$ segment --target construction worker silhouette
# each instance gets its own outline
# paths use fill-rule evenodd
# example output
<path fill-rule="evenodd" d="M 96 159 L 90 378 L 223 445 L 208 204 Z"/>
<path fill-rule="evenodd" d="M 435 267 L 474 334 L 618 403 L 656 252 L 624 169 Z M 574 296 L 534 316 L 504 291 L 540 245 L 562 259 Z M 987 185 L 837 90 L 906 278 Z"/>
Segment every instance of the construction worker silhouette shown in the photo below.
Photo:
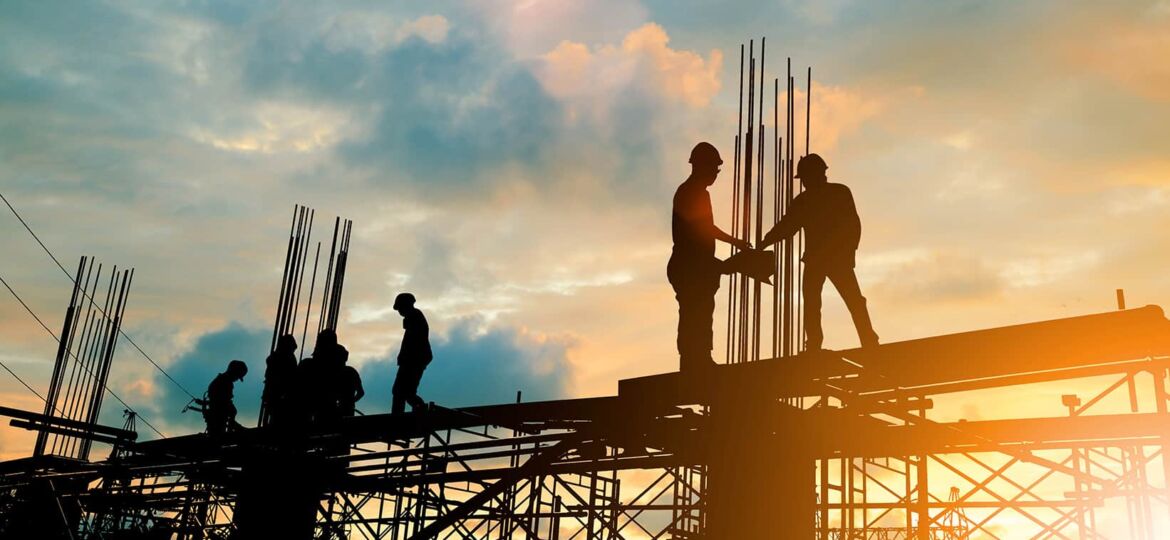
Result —
<path fill-rule="evenodd" d="M 715 305 L 715 296 L 720 284 L 721 274 L 729 272 L 731 268 L 715 257 L 715 241 L 719 240 L 733 245 L 743 250 L 751 250 L 751 245 L 715 227 L 710 196 L 707 190 L 716 180 L 723 162 L 716 148 L 708 142 L 701 142 L 694 147 L 690 155 L 691 175 L 678 187 L 673 200 L 672 223 L 673 250 L 667 267 L 667 276 L 675 292 L 679 307 L 677 343 L 681 371 L 700 369 L 714 364 L 711 354 L 713 337 L 713 313 Z"/>
<path fill-rule="evenodd" d="M 356 404 L 365 394 L 358 371 L 352 366 L 346 365 L 349 355 L 348 350 L 339 345 L 335 360 L 337 365 L 332 374 L 334 381 L 334 389 L 336 393 L 336 407 L 340 416 L 354 416 Z"/>
<path fill-rule="evenodd" d="M 281 335 L 277 342 L 276 349 L 267 357 L 263 392 L 262 396 L 267 424 L 285 424 L 289 419 L 289 410 L 293 396 L 293 391 L 296 383 L 297 361 L 295 354 L 297 344 L 293 335 Z"/>
<path fill-rule="evenodd" d="M 806 190 L 793 199 L 786 214 L 763 238 L 761 247 L 789 239 L 803 228 L 805 232 L 803 260 L 805 266 L 802 289 L 804 306 L 805 350 L 814 351 L 821 349 L 823 340 L 821 321 L 822 289 L 826 279 L 832 281 L 849 310 L 863 347 L 877 346 L 878 337 L 873 328 L 855 273 L 855 256 L 861 233 L 861 224 L 851 192 L 845 185 L 827 181 L 825 161 L 818 154 L 809 154 L 799 160 L 796 177 L 800 179 Z"/>
<path fill-rule="evenodd" d="M 242 428 L 236 421 L 237 410 L 233 401 L 233 388 L 235 382 L 241 380 L 247 374 L 247 367 L 245 363 L 239 360 L 231 360 L 228 365 L 226 370 L 214 377 L 208 387 L 203 415 L 207 426 L 207 432 L 212 435 L 220 435 L 229 431 L 234 431 Z"/>
<path fill-rule="evenodd" d="M 429 326 L 423 313 L 415 307 L 416 298 L 410 293 L 400 293 L 395 299 L 393 307 L 403 318 L 404 334 L 397 361 L 398 369 L 392 390 L 392 414 L 402 414 L 405 410 L 405 404 L 409 403 L 414 411 L 425 407 L 425 401 L 417 395 L 417 389 L 424 371 L 433 357 L 429 341 Z"/>
<path fill-rule="evenodd" d="M 301 360 L 297 367 L 296 378 L 295 400 L 300 421 L 313 424 L 322 422 L 335 415 L 335 394 L 330 384 L 330 371 L 339 348 L 336 332 L 327 328 L 318 333 L 312 355 Z"/>

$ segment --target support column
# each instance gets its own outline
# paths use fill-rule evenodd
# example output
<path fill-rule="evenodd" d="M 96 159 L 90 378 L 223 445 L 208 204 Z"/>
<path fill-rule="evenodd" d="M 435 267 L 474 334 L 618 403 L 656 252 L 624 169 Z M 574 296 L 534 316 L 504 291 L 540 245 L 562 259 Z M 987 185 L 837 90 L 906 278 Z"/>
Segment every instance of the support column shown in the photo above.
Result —
<path fill-rule="evenodd" d="M 817 488 L 815 458 L 805 442 L 806 436 L 799 427 L 802 412 L 793 407 L 776 403 L 751 403 L 739 398 L 730 398 L 712 406 L 706 538 L 710 540 L 733 540 L 749 538 L 815 538 Z"/>

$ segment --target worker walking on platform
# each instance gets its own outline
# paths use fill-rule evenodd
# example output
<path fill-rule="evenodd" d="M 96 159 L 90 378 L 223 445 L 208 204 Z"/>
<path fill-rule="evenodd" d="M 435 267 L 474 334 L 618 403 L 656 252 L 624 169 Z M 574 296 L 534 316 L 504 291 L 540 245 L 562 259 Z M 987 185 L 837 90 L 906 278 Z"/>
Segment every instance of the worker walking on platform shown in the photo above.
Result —
<path fill-rule="evenodd" d="M 429 326 L 423 313 L 415 307 L 416 298 L 410 293 L 401 293 L 395 299 L 393 307 L 403 318 L 404 334 L 397 361 L 398 369 L 392 390 L 393 397 L 392 406 L 392 414 L 402 414 L 405 410 L 405 404 L 409 403 L 413 410 L 422 410 L 426 405 L 425 401 L 416 394 L 424 371 L 433 357 L 429 339 Z"/>
<path fill-rule="evenodd" d="M 721 275 L 730 271 L 724 262 L 715 257 L 715 241 L 719 240 L 735 246 L 742 250 L 750 250 L 752 245 L 719 229 L 714 223 L 710 195 L 707 190 L 716 180 L 723 162 L 716 148 L 708 142 L 701 142 L 694 147 L 690 155 L 691 175 L 678 187 L 673 200 L 672 223 L 673 250 L 667 267 L 667 276 L 675 292 L 679 307 L 677 344 L 682 372 L 700 369 L 714 364 L 711 354 L 713 343 L 713 314 L 715 306 L 715 295 L 720 285 Z"/>
<path fill-rule="evenodd" d="M 217 375 L 208 386 L 203 414 L 207 427 L 207 432 L 211 435 L 220 435 L 226 432 L 242 429 L 236 420 L 237 410 L 234 404 L 233 397 L 234 383 L 243 379 L 247 372 L 247 367 L 245 363 L 239 360 L 232 360 L 225 371 Z"/>
<path fill-rule="evenodd" d="M 849 310 L 863 347 L 878 346 L 878 337 L 873 328 L 855 273 L 855 254 L 860 241 L 861 225 L 852 194 L 846 185 L 827 182 L 826 170 L 828 166 L 820 156 L 814 153 L 800 159 L 795 177 L 800 178 L 805 190 L 793 199 L 786 214 L 762 239 L 761 248 L 792 237 L 803 227 L 806 236 L 803 256 L 804 270 L 802 289 L 804 306 L 805 350 L 816 351 L 821 349 L 823 340 L 821 320 L 822 290 L 826 279 L 832 281 Z"/>

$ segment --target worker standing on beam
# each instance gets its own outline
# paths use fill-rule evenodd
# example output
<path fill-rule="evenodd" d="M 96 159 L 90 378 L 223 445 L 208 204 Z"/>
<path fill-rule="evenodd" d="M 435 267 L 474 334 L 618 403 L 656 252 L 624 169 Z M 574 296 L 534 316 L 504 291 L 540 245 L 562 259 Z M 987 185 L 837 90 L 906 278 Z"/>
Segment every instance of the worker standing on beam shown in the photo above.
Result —
<path fill-rule="evenodd" d="M 297 361 L 295 353 L 297 346 L 294 336 L 286 334 L 279 337 L 276 348 L 266 359 L 266 368 L 262 398 L 268 423 L 275 425 L 283 425 L 289 423 L 294 388 L 296 383 Z"/>
<path fill-rule="evenodd" d="M 359 373 L 354 367 L 347 364 L 349 351 L 339 344 L 335 360 L 337 364 L 332 373 L 334 391 L 336 392 L 336 404 L 338 415 L 342 417 L 353 416 L 356 410 L 356 404 L 365 394 Z"/>
<path fill-rule="evenodd" d="M 852 194 L 846 185 L 827 182 L 827 165 L 820 155 L 813 153 L 800 158 L 795 178 L 800 178 L 805 190 L 793 199 L 786 214 L 763 238 L 761 247 L 789 239 L 803 228 L 806 236 L 802 260 L 805 266 L 802 288 L 804 307 L 805 351 L 821 350 L 823 339 L 821 320 L 822 292 L 825 279 L 832 281 L 849 310 L 863 347 L 878 346 L 878 337 L 873 328 L 855 273 L 855 254 L 860 241 L 861 225 Z"/>
<path fill-rule="evenodd" d="M 395 299 L 393 307 L 403 318 L 404 335 L 397 360 L 398 370 L 393 386 L 392 414 L 402 414 L 405 410 L 405 406 L 408 402 L 414 412 L 425 408 L 426 402 L 416 394 L 424 371 L 434 357 L 429 342 L 429 326 L 423 312 L 415 307 L 416 298 L 410 293 L 400 293 Z"/>
<path fill-rule="evenodd" d="M 680 358 L 680 370 L 693 372 L 714 365 L 712 354 L 715 295 L 720 285 L 721 275 L 730 271 L 729 265 L 715 257 L 715 241 L 720 240 L 744 250 L 751 250 L 751 245 L 719 229 L 714 223 L 710 194 L 706 191 L 716 180 L 723 162 L 716 148 L 708 142 L 699 142 L 690 153 L 691 175 L 678 187 L 673 200 L 672 223 L 673 250 L 667 267 L 667 276 L 675 292 L 679 307 L 677 345 Z"/>
<path fill-rule="evenodd" d="M 225 371 L 217 375 L 210 383 L 206 395 L 206 403 L 204 407 L 204 417 L 207 427 L 207 431 L 211 436 L 220 435 L 226 432 L 242 429 L 236 420 L 237 410 L 234 404 L 233 388 L 236 381 L 241 381 L 248 371 L 245 363 L 239 360 L 232 360 Z"/>

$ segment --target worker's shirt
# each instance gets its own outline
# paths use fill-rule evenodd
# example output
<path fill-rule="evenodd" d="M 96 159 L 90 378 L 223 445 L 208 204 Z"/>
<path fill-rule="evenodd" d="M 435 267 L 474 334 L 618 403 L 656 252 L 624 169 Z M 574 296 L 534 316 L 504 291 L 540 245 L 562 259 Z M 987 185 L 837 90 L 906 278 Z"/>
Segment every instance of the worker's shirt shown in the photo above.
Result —
<path fill-rule="evenodd" d="M 225 373 L 219 373 L 210 383 L 207 391 L 208 405 L 214 410 L 222 412 L 231 410 L 234 416 L 233 393 L 234 381 Z"/>
<path fill-rule="evenodd" d="M 270 399 L 278 399 L 284 397 L 290 390 L 296 376 L 297 366 L 296 356 L 291 352 L 278 350 L 271 353 L 266 360 L 264 396 Z"/>
<path fill-rule="evenodd" d="M 790 238 L 803 227 L 805 233 L 803 261 L 808 265 L 823 268 L 853 268 L 855 264 L 855 254 L 860 241 L 861 224 L 851 192 L 845 184 L 827 183 L 805 191 L 794 198 L 787 212 L 769 235 L 783 240 Z"/>
<path fill-rule="evenodd" d="M 398 365 L 425 365 L 431 361 L 433 357 L 429 341 L 429 326 L 425 317 L 420 310 L 413 308 L 407 310 L 403 319 L 404 335 L 398 357 Z"/>
<path fill-rule="evenodd" d="M 680 256 L 690 260 L 698 260 L 711 259 L 715 254 L 715 228 L 710 196 L 705 185 L 688 178 L 677 190 L 673 200 L 672 222 L 673 256 Z"/>
<path fill-rule="evenodd" d="M 353 410 L 358 399 L 359 394 L 364 394 L 359 372 L 353 367 L 347 365 L 341 367 L 339 374 L 338 389 L 339 393 L 338 402 L 341 409 L 344 414 L 353 414 Z"/>

